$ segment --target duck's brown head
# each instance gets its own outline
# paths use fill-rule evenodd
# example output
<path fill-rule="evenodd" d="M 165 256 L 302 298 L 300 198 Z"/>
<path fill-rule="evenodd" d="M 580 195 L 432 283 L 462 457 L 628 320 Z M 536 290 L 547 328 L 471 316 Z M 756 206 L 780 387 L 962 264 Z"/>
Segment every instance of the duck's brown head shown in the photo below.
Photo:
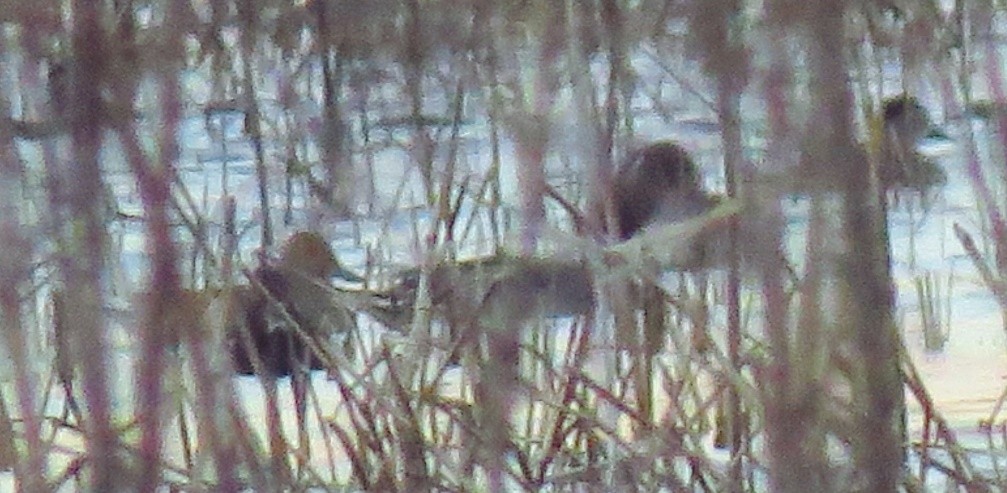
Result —
<path fill-rule="evenodd" d="M 294 234 L 283 244 L 279 265 L 282 270 L 297 272 L 318 279 L 327 279 L 339 271 L 340 266 L 330 247 L 319 233 L 303 231 Z"/>
<path fill-rule="evenodd" d="M 673 216 L 678 209 L 688 209 L 688 203 L 691 199 L 702 195 L 699 172 L 687 152 L 680 145 L 667 141 L 662 141 L 650 145 L 631 154 L 619 168 L 615 177 L 613 199 L 618 218 L 620 239 L 627 239 L 649 224 L 669 214 Z M 676 220 L 669 216 L 668 220 Z"/>

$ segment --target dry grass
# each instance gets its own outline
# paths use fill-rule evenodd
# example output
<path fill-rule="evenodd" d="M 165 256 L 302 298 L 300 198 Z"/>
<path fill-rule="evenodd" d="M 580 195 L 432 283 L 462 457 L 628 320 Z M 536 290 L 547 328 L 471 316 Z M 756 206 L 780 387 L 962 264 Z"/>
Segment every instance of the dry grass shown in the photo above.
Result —
<path fill-rule="evenodd" d="M 961 2 L 949 13 L 924 4 L 892 10 L 861 9 L 850 2 L 651 2 L 320 2 L 168 2 L 155 6 L 118 0 L 104 3 L 45 2 L 7 9 L 8 41 L 0 49 L 9 83 L 0 97 L 0 307 L 6 366 L 0 393 L 0 470 L 10 470 L 20 491 L 76 490 L 261 491 L 923 491 L 935 475 L 965 492 L 1003 489 L 996 422 L 986 423 L 988 450 L 967 450 L 937 411 L 903 351 L 895 320 L 886 214 L 888 196 L 877 187 L 882 131 L 874 126 L 883 95 L 940 86 L 946 108 L 988 108 L 1005 144 L 1000 51 L 979 21 L 995 2 Z M 331 231 L 351 222 L 366 258 L 363 288 L 328 290 L 332 302 L 360 316 L 328 339 L 298 327 L 290 332 L 314 352 L 325 371 L 305 380 L 307 419 L 291 426 L 288 391 L 273 378 L 235 379 L 227 356 L 228 294 L 246 287 L 251 243 L 267 255 L 289 230 Z M 589 232 L 613 230 L 613 168 L 643 136 L 640 122 L 690 112 L 717 122 L 728 200 L 707 214 L 614 244 Z M 954 230 L 990 290 L 1007 312 L 1003 278 L 1007 247 L 1003 194 L 991 185 L 968 133 L 968 176 L 988 229 L 980 243 L 962 225 Z M 233 191 L 225 156 L 221 203 L 183 167 L 195 142 L 178 142 L 201 117 L 224 154 L 248 152 L 252 186 Z M 789 266 L 782 199 L 796 192 L 811 204 L 803 268 Z M 678 264 L 694 236 L 727 245 L 716 269 L 681 274 L 672 283 L 658 274 Z M 917 287 L 929 328 L 941 328 L 940 288 L 925 276 Z M 909 437 L 901 424 L 906 387 L 925 410 L 924 437 Z M 968 60 L 981 55 L 993 104 L 975 104 Z M 403 256 L 415 259 L 406 296 L 381 282 Z M 122 212 L 109 186 L 124 175 L 139 199 L 139 211 Z M 577 198 L 549 175 L 556 157 L 575 164 Z M 145 260 L 137 286 L 122 282 L 121 259 L 140 250 Z M 892 61 L 904 67 L 901 91 L 874 82 Z M 240 139 L 225 142 L 224 114 L 244 121 Z M 122 320 L 108 308 L 144 292 Z M 382 164 L 398 159 L 407 174 L 390 179 Z M 471 250 L 504 262 L 464 262 Z M 512 198 L 502 185 L 513 169 L 518 187 Z M 395 223 L 420 207 L 429 219 Z M 50 405 L 64 383 L 67 410 Z M 762 176 L 796 176 L 784 188 Z M 546 197 L 566 197 L 555 210 Z M 767 145 L 752 146 L 754 129 Z"/>

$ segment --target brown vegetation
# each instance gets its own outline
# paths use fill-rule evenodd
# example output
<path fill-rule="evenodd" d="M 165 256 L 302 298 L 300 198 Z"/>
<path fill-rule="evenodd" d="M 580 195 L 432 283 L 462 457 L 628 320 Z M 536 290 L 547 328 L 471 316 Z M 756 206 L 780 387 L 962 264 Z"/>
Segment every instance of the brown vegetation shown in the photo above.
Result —
<path fill-rule="evenodd" d="M 11 82 L 0 94 L 0 246 L 13 253 L 0 259 L 0 314 L 14 376 L 0 398 L 0 441 L 14 452 L 0 455 L 26 492 L 62 488 L 75 477 L 81 490 L 299 491 L 312 489 L 378 491 L 631 490 L 642 491 L 885 491 L 918 489 L 934 471 L 970 490 L 1003 488 L 1005 481 L 977 474 L 943 420 L 938 441 L 924 435 L 920 472 L 909 474 L 900 455 L 912 441 L 898 425 L 905 385 L 936 415 L 914 373 L 901 366 L 885 220 L 886 191 L 927 191 L 949 179 L 940 165 L 916 153 L 916 140 L 932 127 L 923 105 L 875 78 L 896 63 L 904 68 L 903 93 L 939 86 L 946 105 L 972 107 L 973 60 L 989 57 L 987 84 L 1002 109 L 999 53 L 991 43 L 996 2 L 956 2 L 952 7 L 906 2 L 868 9 L 855 2 L 768 0 L 533 2 L 378 0 L 367 2 L 145 2 L 12 2 L 0 15 L 10 39 L 0 49 Z M 135 188 L 148 266 L 129 331 L 140 438 L 121 430 L 111 363 L 124 350 L 111 343 L 107 281 L 116 261 L 122 216 L 102 213 L 111 182 L 124 174 Z M 371 274 L 404 254 L 391 222 L 424 206 L 432 221 L 413 223 L 412 253 L 422 260 L 384 289 L 372 291 L 375 275 L 357 292 L 333 291 L 328 279 L 347 274 L 318 233 L 298 233 L 249 273 L 235 268 L 235 253 L 255 228 L 261 251 L 274 252 L 278 179 L 284 181 L 284 227 L 329 231 L 330 222 L 350 220 Z M 38 413 L 43 376 L 31 363 L 48 322 L 33 314 L 51 292 L 57 375 L 71 401 L 87 450 L 73 451 L 67 468 L 40 479 L 36 473 L 63 450 L 42 436 L 50 418 Z M 689 155 L 681 121 L 696 116 L 720 133 L 725 195 L 704 190 L 696 163 L 710 154 Z M 236 404 L 234 374 L 258 375 L 267 393 L 269 450 L 256 443 L 255 423 Z M 805 265 L 797 273 L 787 263 L 792 243 L 782 205 L 796 190 L 810 205 Z M 1007 251 L 1007 226 L 969 143 L 969 175 L 997 250 Z M 457 382 L 424 348 L 441 324 L 455 330 L 454 345 L 478 349 Z M 209 158 L 179 137 L 225 112 L 244 119 L 240 144 L 215 133 Z M 281 429 L 276 384 L 288 375 L 293 385 L 302 441 L 290 448 Z M 162 462 L 166 410 L 180 405 L 185 464 Z M 967 252 L 1002 303 L 1004 262 L 986 262 L 977 243 L 959 226 Z M 219 167 L 223 174 L 219 209 L 211 185 L 196 193 L 184 168 Z M 319 418 L 321 442 L 333 458 L 322 472 L 305 439 L 309 409 Z M 559 234 L 543 198 L 548 193 L 572 213 L 580 236 Z M 168 388 L 177 346 L 195 388 L 177 397 Z M 311 399 L 305 376 L 324 368 L 331 406 Z M 256 171 L 240 189 L 227 180 L 232 154 Z M 358 308 L 403 334 L 358 330 Z M 567 331 L 528 330 L 535 322 L 571 315 Z M 351 334 L 358 359 L 331 345 L 335 333 Z M 954 466 L 940 465 L 925 447 L 946 445 Z M 518 197 L 506 197 L 500 181 L 516 169 Z M 655 124 L 664 141 L 633 149 Z M 402 183 L 391 183 L 387 162 L 404 163 Z M 105 153 L 121 150 L 125 169 L 113 170 Z M 674 284 L 657 283 L 668 268 L 684 272 Z M 706 453 L 711 442 L 729 449 L 726 461 Z M 503 251 L 503 238 L 520 237 L 518 253 Z M 838 382 L 844 397 L 836 400 L 822 382 Z M 457 261 L 471 247 L 488 256 Z M 715 416 L 720 433 L 710 441 L 709 422 Z M 187 85 L 204 76 L 206 92 Z M 555 179 L 558 161 L 571 176 Z M 186 412 L 197 418 L 190 436 Z"/>

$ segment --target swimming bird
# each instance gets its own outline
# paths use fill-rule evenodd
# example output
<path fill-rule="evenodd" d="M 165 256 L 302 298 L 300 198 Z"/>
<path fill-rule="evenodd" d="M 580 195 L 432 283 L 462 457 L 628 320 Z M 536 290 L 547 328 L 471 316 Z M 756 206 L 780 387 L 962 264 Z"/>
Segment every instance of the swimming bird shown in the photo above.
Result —
<path fill-rule="evenodd" d="M 357 277 L 342 268 L 326 242 L 319 234 L 312 232 L 298 232 L 286 240 L 277 263 L 261 265 L 250 277 L 252 284 L 235 289 L 227 339 L 236 373 L 246 375 L 256 374 L 253 353 L 261 360 L 263 376 L 285 377 L 299 368 L 303 370 L 317 370 L 325 368 L 323 362 L 308 346 L 303 338 L 307 336 L 322 348 L 331 334 L 355 330 L 357 323 L 352 312 L 334 300 L 329 282 L 332 276 Z M 303 333 L 299 335 L 290 322 L 296 324 Z M 246 328 L 250 341 L 244 341 L 243 332 Z"/>
<path fill-rule="evenodd" d="M 513 298 L 518 294 L 532 304 L 522 306 L 520 312 L 507 315 L 512 320 L 525 320 L 533 316 L 567 316 L 588 314 L 595 305 L 594 277 L 585 259 L 524 257 L 504 253 L 493 256 L 440 263 L 431 270 L 429 282 L 431 303 L 436 315 L 450 323 L 474 319 L 490 311 L 496 311 L 503 298 Z M 673 141 L 659 141 L 633 152 L 620 164 L 615 174 L 612 197 L 618 231 L 614 236 L 622 241 L 629 240 L 651 225 L 658 222 L 675 223 L 705 214 L 721 203 L 721 198 L 701 188 L 699 171 L 686 151 Z M 391 288 L 377 295 L 381 301 L 366 310 L 391 328 L 404 329 L 411 319 L 421 270 L 414 268 L 401 272 L 393 282 Z M 679 269 L 688 270 L 702 265 L 708 256 L 702 243 L 685 240 L 684 255 L 677 256 Z M 555 197 L 574 215 L 575 222 L 583 221 L 579 211 L 560 197 Z"/>
<path fill-rule="evenodd" d="M 659 141 L 631 153 L 615 172 L 612 195 L 618 227 L 615 237 L 625 241 L 654 221 L 676 222 L 707 211 L 715 200 L 701 188 L 701 179 L 698 169 L 686 150 L 676 143 L 669 141 Z"/>
<path fill-rule="evenodd" d="M 357 327 L 355 313 L 335 299 L 330 282 L 331 276 L 340 275 L 356 280 L 356 276 L 342 268 L 323 236 L 313 232 L 297 232 L 284 243 L 277 262 L 265 262 L 249 276 L 250 284 L 237 287 L 231 292 L 225 338 L 235 373 L 239 375 L 258 375 L 267 385 L 275 385 L 278 378 L 289 376 L 297 417 L 299 442 L 302 450 L 308 450 L 308 435 L 306 427 L 308 373 L 312 370 L 335 371 L 329 358 L 330 337 L 336 333 L 355 333 Z M 282 438 L 271 433 L 270 444 L 273 455 L 282 454 L 285 449 Z M 271 406 L 276 406 L 275 393 L 268 393 Z"/>
<path fill-rule="evenodd" d="M 884 100 L 881 111 L 882 127 L 880 139 L 878 179 L 882 187 L 888 191 L 904 189 L 914 190 L 925 193 L 946 183 L 947 177 L 943 169 L 929 158 L 920 154 L 917 149 L 918 142 L 926 137 L 944 135 L 933 124 L 928 113 L 915 97 L 904 94 Z"/>

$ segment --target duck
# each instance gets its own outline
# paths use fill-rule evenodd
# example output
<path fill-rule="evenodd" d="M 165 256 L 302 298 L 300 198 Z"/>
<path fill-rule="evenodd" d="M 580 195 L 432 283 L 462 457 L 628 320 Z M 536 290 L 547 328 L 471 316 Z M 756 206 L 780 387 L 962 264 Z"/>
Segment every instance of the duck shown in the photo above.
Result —
<path fill-rule="evenodd" d="M 534 315 L 553 317 L 585 315 L 595 307 L 595 287 L 592 273 L 585 259 L 524 257 L 504 252 L 489 256 L 439 262 L 431 270 L 429 280 L 430 300 L 436 316 L 451 323 L 475 318 L 495 308 L 495 299 L 511 298 L 520 293 L 531 293 L 527 298 L 539 306 L 527 308 L 510 318 L 525 319 Z M 702 189 L 699 169 L 681 144 L 670 141 L 658 141 L 631 152 L 617 168 L 613 183 L 612 195 L 617 229 L 611 236 L 624 243 L 655 223 L 681 221 L 707 213 L 721 203 L 723 198 Z M 379 321 L 394 329 L 405 330 L 411 320 L 421 269 L 409 268 L 398 273 L 388 289 L 376 293 L 376 301 L 365 309 Z M 694 244 L 679 269 L 691 269 L 702 263 L 703 248 Z M 552 190 L 549 194 L 570 211 L 576 223 L 584 224 L 579 211 Z"/>
<path fill-rule="evenodd" d="M 633 152 L 618 166 L 614 179 L 612 196 L 617 226 L 614 236 L 623 241 L 630 239 L 655 221 L 672 222 L 680 221 L 708 211 L 718 200 L 702 188 L 698 168 L 686 150 L 678 143 L 671 141 L 658 141 Z"/>
<path fill-rule="evenodd" d="M 580 259 L 543 259 L 532 257 L 520 257 L 507 251 L 498 254 L 461 260 L 439 262 L 432 268 L 429 277 L 429 296 L 434 315 L 452 325 L 468 325 L 476 320 L 495 299 L 500 297 L 503 289 L 511 290 L 515 288 L 534 295 L 536 307 L 526 307 L 522 314 L 515 314 L 515 320 L 537 313 L 551 318 L 586 314 L 594 307 L 594 290 L 592 277 L 586 263 Z M 412 319 L 421 272 L 417 267 L 398 272 L 387 289 L 376 292 L 364 310 L 384 325 L 400 332 L 406 332 Z"/>
<path fill-rule="evenodd" d="M 356 328 L 356 318 L 351 310 L 335 301 L 329 284 L 332 276 L 358 280 L 359 276 L 343 268 L 322 236 L 315 232 L 297 232 L 286 241 L 276 262 L 263 264 L 250 275 L 251 284 L 237 287 L 233 294 L 226 338 L 235 373 L 239 375 L 256 375 L 253 352 L 261 362 L 263 375 L 276 378 L 288 376 L 299 368 L 314 370 L 325 370 L 325 364 L 295 331 L 288 322 L 295 322 L 305 334 L 323 347 L 330 336 L 337 332 L 353 332 Z M 250 341 L 244 341 L 243 333 L 247 330 Z"/>
<path fill-rule="evenodd" d="M 881 187 L 887 191 L 909 190 L 925 193 L 945 185 L 947 181 L 946 172 L 932 160 L 920 154 L 917 148 L 918 142 L 927 137 L 947 138 L 934 124 L 927 111 L 914 96 L 903 94 L 887 98 L 882 103 L 881 115 L 882 127 L 879 149 L 878 178 Z"/>
<path fill-rule="evenodd" d="M 531 292 L 541 307 L 527 310 L 523 317 L 533 313 L 549 316 L 581 315 L 590 311 L 594 305 L 593 277 L 584 261 L 576 259 L 532 259 L 501 255 L 440 263 L 431 270 L 430 283 L 431 304 L 442 319 L 458 321 L 484 311 L 503 290 Z M 725 203 L 725 196 L 704 189 L 698 166 L 684 146 L 672 140 L 659 140 L 629 152 L 616 168 L 611 188 L 615 230 L 605 232 L 619 244 L 628 242 L 654 226 L 679 222 L 704 215 Z M 945 184 L 946 176 L 942 169 L 916 152 L 916 142 L 930 135 L 939 134 L 926 111 L 916 98 L 905 94 L 883 100 L 881 116 L 879 183 L 886 190 L 925 190 Z M 401 272 L 389 290 L 379 293 L 383 304 L 371 306 L 369 312 L 386 325 L 401 329 L 408 326 L 421 270 L 414 268 Z M 721 228 L 704 232 L 693 239 L 675 264 L 675 270 L 690 271 L 714 268 L 721 264 L 726 255 L 725 229 Z M 584 222 L 578 211 L 553 190 L 548 193 L 572 214 L 576 225 Z"/>

